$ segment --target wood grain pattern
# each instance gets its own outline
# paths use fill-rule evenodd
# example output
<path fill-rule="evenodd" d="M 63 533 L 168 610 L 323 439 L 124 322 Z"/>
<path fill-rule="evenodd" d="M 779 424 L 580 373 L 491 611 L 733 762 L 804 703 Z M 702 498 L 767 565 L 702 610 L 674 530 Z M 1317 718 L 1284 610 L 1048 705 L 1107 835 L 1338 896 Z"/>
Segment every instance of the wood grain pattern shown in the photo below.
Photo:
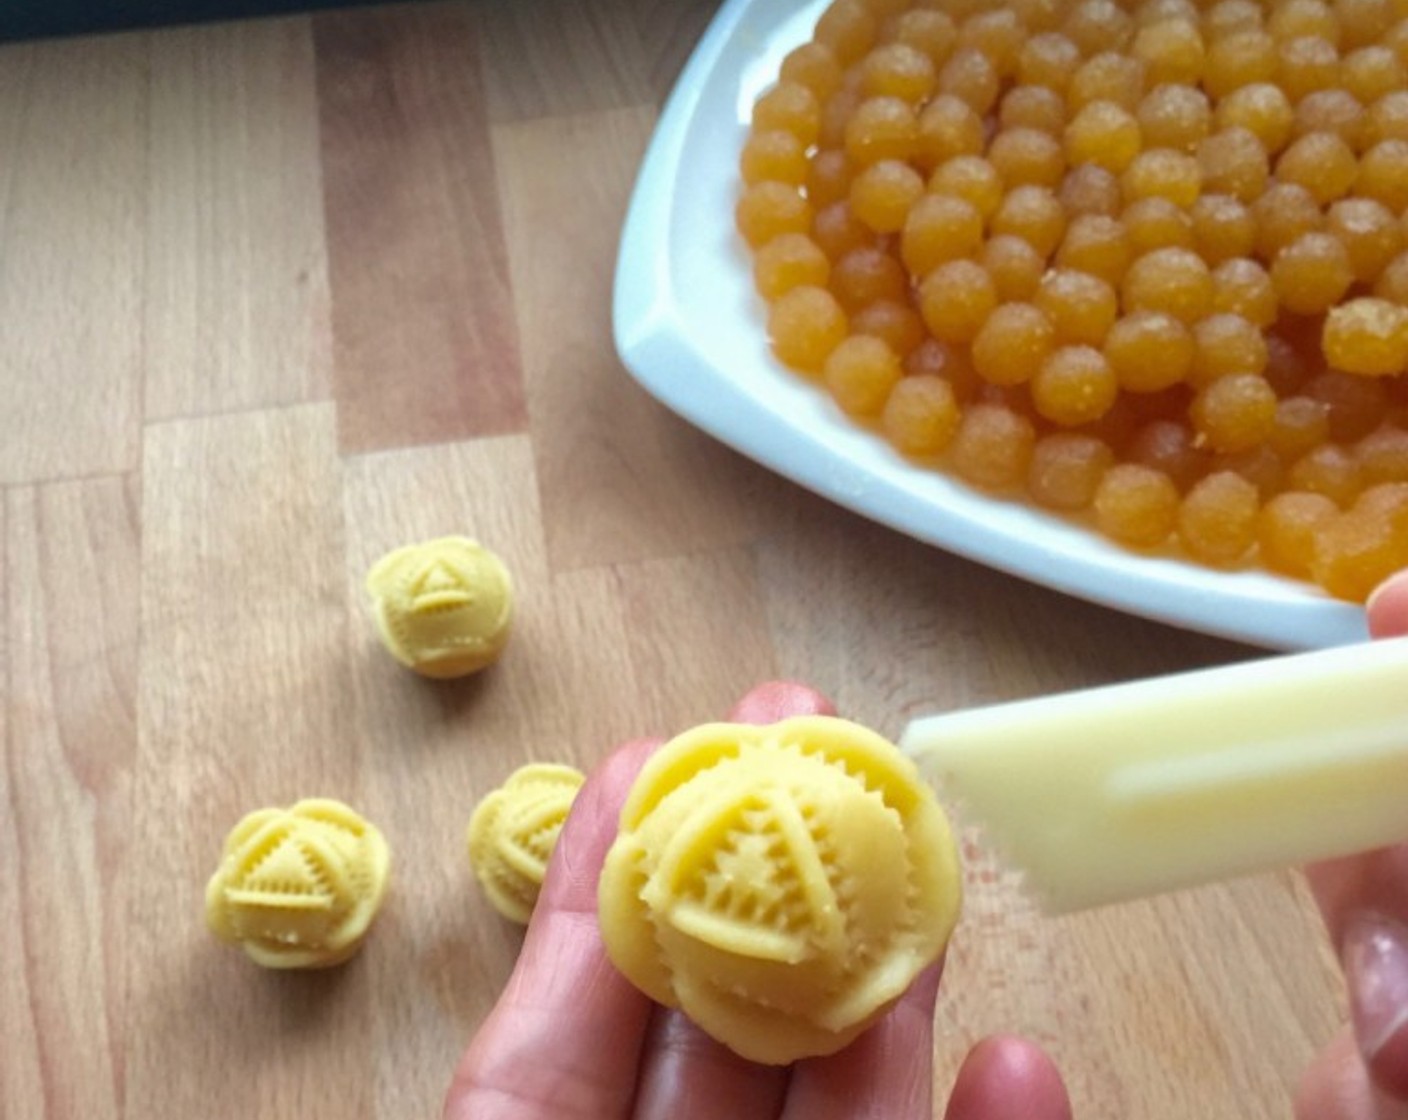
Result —
<path fill-rule="evenodd" d="M 489 1006 L 517 952 L 518 930 L 499 919 L 475 889 L 464 848 L 464 832 L 474 805 L 518 765 L 542 754 L 534 717 L 541 665 L 554 651 L 550 592 L 529 445 L 523 437 L 509 437 L 360 457 L 349 463 L 344 498 L 349 535 L 348 584 L 349 613 L 355 620 L 357 715 L 370 740 L 368 811 L 374 819 L 397 822 L 395 895 L 387 923 L 394 932 L 367 961 L 379 991 L 392 994 L 375 1020 L 378 1114 L 434 1115 L 445 1090 L 444 1077 Z M 402 668 L 382 648 L 369 614 L 363 579 L 380 555 L 405 543 L 453 534 L 473 536 L 502 556 L 522 590 L 514 633 L 502 664 L 477 677 L 439 687 Z"/>
<path fill-rule="evenodd" d="M 477 799 L 529 759 L 595 764 L 618 742 L 717 718 L 749 684 L 774 674 L 814 681 L 850 716 L 893 735 L 916 714 L 1247 658 L 1251 651 L 1082 603 L 928 548 L 799 491 L 693 430 L 646 396 L 624 372 L 611 344 L 610 305 L 618 232 L 661 99 L 716 0 L 472 0 L 0 48 L 0 571 L 0 1115 L 31 1120 L 396 1119 L 435 1115 L 454 1061 L 509 975 L 521 937 L 477 892 L 464 856 L 464 826 Z M 1288 1086 L 1345 1015 L 1339 978 L 1299 876 L 1267 876 L 1057 921 L 1040 917 L 1012 874 L 971 830 L 964 834 L 969 899 L 938 1012 L 939 1095 L 970 1042 L 989 1030 L 1025 1031 L 1053 1048 L 1070 1080 L 1080 1120 L 1252 1120 L 1285 1115 Z M 272 975 L 207 934 L 201 896 L 226 832 L 245 811 L 317 793 L 344 798 L 381 826 L 394 851 L 393 891 L 362 955 L 329 974 Z M 378 555 L 407 541 L 463 531 L 506 556 L 518 584 L 519 622 L 500 665 L 467 682 L 431 684 L 403 670 L 378 646 L 361 581 Z"/>
<path fill-rule="evenodd" d="M 316 29 L 328 246 L 336 295 L 334 306 L 339 441 L 346 452 L 521 431 L 525 421 L 515 328 L 474 26 L 462 5 L 431 5 L 318 15 Z"/>
<path fill-rule="evenodd" d="M 550 560 L 556 569 L 674 554 L 685 539 L 707 547 L 750 538 L 766 524 L 785 490 L 774 478 L 680 422 L 624 375 L 612 342 L 610 309 L 617 240 L 635 169 L 656 117 L 651 110 L 632 109 L 496 126 L 494 133 L 530 414 L 534 434 Z"/>
<path fill-rule="evenodd" d="M 10 715 L 5 753 L 5 789 L 0 799 L 14 832 L 4 842 L 16 862 L 4 875 L 15 895 L 0 912 L 8 946 L 27 990 L 24 1003 L 5 1000 L 0 1019 L 6 1039 L 26 1040 L 13 1051 L 18 1077 L 38 1075 L 52 1116 L 117 1116 L 124 1068 L 124 938 L 130 865 L 126 857 L 131 820 L 130 779 L 136 744 L 135 658 L 139 642 L 137 603 L 130 593 L 140 567 L 135 491 L 126 478 L 108 478 L 13 490 L 6 496 L 5 581 L 9 623 L 2 649 L 9 669 Z M 21 1116 L 25 1090 L 7 1086 L 0 1098 Z M 82 1078 L 54 1077 L 54 1071 L 76 1065 L 87 1071 Z M 82 1006 L 96 1013 L 76 1016 Z"/>
<path fill-rule="evenodd" d="M 120 472 L 136 467 L 139 451 L 146 77 L 144 44 L 135 38 L 118 38 L 0 47 L 0 94 L 8 103 L 0 113 L 0 183 L 5 184 L 0 228 L 0 353 L 3 357 L 5 401 L 0 411 L 0 485 Z"/>
<path fill-rule="evenodd" d="M 134 870 L 128 976 L 130 998 L 127 1108 L 130 1116 L 225 1115 L 284 1117 L 302 1100 L 352 1118 L 374 1116 L 371 1082 L 359 1075 L 371 1057 L 371 974 L 364 966 L 310 975 L 264 975 L 239 953 L 215 942 L 203 927 L 201 889 L 218 862 L 223 836 L 246 811 L 326 795 L 360 806 L 366 746 L 352 715 L 353 685 L 343 579 L 344 531 L 333 406 L 319 405 L 165 423 L 148 428 L 144 458 L 141 588 L 143 647 L 140 680 L 140 729 L 130 861 Z"/>
<path fill-rule="evenodd" d="M 176 29 L 150 39 L 150 105 L 144 325 L 146 360 L 145 417 L 157 420 L 327 399 L 331 390 L 329 299 L 311 33 L 305 18 Z"/>

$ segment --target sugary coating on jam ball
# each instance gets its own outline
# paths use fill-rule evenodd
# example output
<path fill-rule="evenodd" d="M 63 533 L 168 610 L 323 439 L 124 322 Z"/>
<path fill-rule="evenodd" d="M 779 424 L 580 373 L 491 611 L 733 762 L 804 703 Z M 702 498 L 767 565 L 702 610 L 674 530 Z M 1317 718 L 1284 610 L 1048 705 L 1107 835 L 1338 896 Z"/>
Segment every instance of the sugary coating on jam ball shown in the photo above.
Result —
<path fill-rule="evenodd" d="M 845 339 L 827 356 L 823 368 L 823 381 L 840 407 L 851 415 L 866 416 L 878 413 L 903 373 L 899 358 L 883 340 L 873 336 L 857 334 Z"/>
<path fill-rule="evenodd" d="M 983 157 L 971 156 L 955 156 L 941 165 L 933 172 L 928 183 L 929 193 L 961 199 L 975 208 L 983 222 L 989 220 L 1000 205 L 1005 193 L 1003 182 L 993 165 Z"/>
<path fill-rule="evenodd" d="M 1207 96 L 1196 87 L 1167 83 L 1153 87 L 1141 100 L 1135 112 L 1144 146 L 1152 149 L 1165 148 L 1192 153 L 1200 142 L 1210 134 L 1212 123 L 1212 109 Z"/>
<path fill-rule="evenodd" d="M 1298 138 L 1317 133 L 1324 133 L 1336 136 L 1356 153 L 1364 147 L 1367 133 L 1367 118 L 1364 107 L 1358 99 L 1344 89 L 1333 88 L 1315 92 L 1305 97 L 1294 107 L 1293 136 Z"/>
<path fill-rule="evenodd" d="M 269 808 L 247 814 L 226 837 L 220 865 L 207 884 L 205 899 L 207 925 L 218 938 L 240 946 L 255 963 L 274 969 L 323 968 L 341 963 L 357 953 L 380 907 L 389 884 L 390 852 L 380 831 L 344 803 L 328 799 L 306 799 L 287 809 Z"/>
<path fill-rule="evenodd" d="M 1295 114 L 1295 108 L 1283 90 L 1273 83 L 1263 82 L 1248 85 L 1233 91 L 1218 101 L 1213 113 L 1213 124 L 1217 132 L 1239 128 L 1253 135 L 1266 153 L 1273 154 L 1279 152 L 1291 138 Z"/>
<path fill-rule="evenodd" d="M 1181 543 L 1195 557 L 1205 563 L 1221 566 L 1234 564 L 1242 560 L 1256 542 L 1257 522 L 1260 504 L 1257 488 L 1241 475 L 1231 471 L 1221 471 L 1204 476 L 1185 496 L 1179 509 L 1177 527 Z"/>
<path fill-rule="evenodd" d="M 1298 490 L 1280 492 L 1264 505 L 1258 515 L 1257 536 L 1262 564 L 1273 570 L 1297 578 L 1309 577 L 1315 537 L 1318 529 L 1338 513 L 1338 505 L 1323 494 Z"/>
<path fill-rule="evenodd" d="M 821 105 L 814 91 L 801 83 L 783 80 L 761 96 L 755 104 L 752 121 L 755 130 L 782 130 L 791 133 L 806 147 L 816 143 L 820 132 Z"/>
<path fill-rule="evenodd" d="M 1404 246 L 1404 232 L 1395 214 L 1380 202 L 1366 198 L 1347 198 L 1336 202 L 1328 209 L 1326 229 L 1344 244 L 1355 280 L 1367 284 L 1375 282 Z"/>
<path fill-rule="evenodd" d="M 1325 356 L 1332 367 L 1352 373 L 1370 376 L 1396 376 L 1408 369 L 1408 308 L 1379 298 L 1358 298 L 1334 308 L 1325 317 L 1323 341 Z"/>
<path fill-rule="evenodd" d="M 943 951 L 961 908 L 962 878 L 954 838 L 932 791 L 897 748 L 863 727 L 830 717 L 801 717 L 766 726 L 709 724 L 677 736 L 652 756 L 634 783 L 621 812 L 619 834 L 606 856 L 599 884 L 599 916 L 604 945 L 614 965 L 652 1000 L 681 1010 L 706 1033 L 748 1060 L 779 1065 L 840 1050 L 880 1017 Z"/>
<path fill-rule="evenodd" d="M 1156 539 L 1189 560 L 1222 567 L 1249 561 L 1302 579 L 1331 578 L 1341 594 L 1357 585 L 1329 560 L 1311 564 L 1312 539 L 1293 516 L 1329 501 L 1348 511 L 1361 491 L 1408 476 L 1408 7 L 1395 0 L 1021 0 L 834 0 L 811 42 L 788 53 L 775 84 L 759 97 L 739 161 L 736 225 L 754 252 L 754 286 L 769 305 L 774 350 L 787 362 L 820 378 L 842 407 L 907 455 L 980 487 L 1018 493 L 1052 511 L 1084 511 L 1106 535 L 1145 549 Z M 1164 521 L 1099 514 L 1096 484 L 1106 487 L 1105 510 L 1159 510 L 1165 483 L 1182 496 Z"/>
<path fill-rule="evenodd" d="M 1087 215 L 1118 216 L 1123 208 L 1119 179 L 1114 173 L 1094 163 L 1086 162 L 1071 168 L 1064 178 L 1058 193 L 1058 200 L 1065 210 L 1069 221 Z"/>
<path fill-rule="evenodd" d="M 1193 248 L 1210 266 L 1215 267 L 1230 259 L 1246 257 L 1254 251 L 1257 231 L 1256 220 L 1250 209 L 1239 200 L 1229 195 L 1204 194 L 1200 196 L 1190 209 L 1193 237 Z"/>
<path fill-rule="evenodd" d="M 1172 481 L 1163 472 L 1136 463 L 1122 463 L 1109 468 L 1100 479 L 1093 502 L 1097 522 L 1105 533 L 1117 541 L 1134 547 L 1149 548 L 1163 544 L 1174 530 L 1180 505 L 1180 496 Z"/>
<path fill-rule="evenodd" d="M 1187 210 L 1163 197 L 1155 195 L 1137 200 L 1128 205 L 1120 215 L 1133 257 L 1140 257 L 1160 249 L 1193 249 L 1195 244 L 1192 218 Z"/>
<path fill-rule="evenodd" d="M 922 126 L 913 106 L 898 97 L 877 96 L 862 100 L 844 126 L 844 144 L 847 155 L 860 167 L 885 159 L 909 160 L 921 146 Z"/>
<path fill-rule="evenodd" d="M 768 330 L 774 352 L 783 363 L 804 372 L 819 372 L 829 354 L 846 337 L 848 326 L 846 315 L 836 297 L 824 288 L 802 285 L 788 291 L 772 304 L 768 320 Z"/>
<path fill-rule="evenodd" d="M 1028 128 L 1041 130 L 1054 135 L 1062 135 L 1068 120 L 1066 99 L 1056 91 L 1043 86 L 1018 86 L 1011 89 L 1004 95 L 999 108 L 999 124 L 1002 129 Z"/>
<path fill-rule="evenodd" d="M 1061 426 L 1072 427 L 1095 421 L 1109 411 L 1118 395 L 1119 384 L 1109 363 L 1101 351 L 1089 345 L 1072 345 L 1058 348 L 1049 355 L 1038 370 L 1031 384 L 1032 401 L 1040 415 Z"/>
<path fill-rule="evenodd" d="M 1191 489 L 1207 472 L 1211 453 L 1201 445 L 1189 425 L 1179 420 L 1157 418 L 1144 423 L 1130 438 L 1124 450 L 1125 460 L 1156 469 L 1166 475 L 1181 492 Z"/>
<path fill-rule="evenodd" d="M 1026 476 L 1036 439 L 1036 430 L 1028 418 L 1002 405 L 994 404 L 975 404 L 965 411 L 949 452 L 955 469 L 965 479 L 986 489 L 1003 490 L 1018 487 Z"/>
<path fill-rule="evenodd" d="M 1191 371 L 1196 351 L 1194 339 L 1187 325 L 1179 319 L 1165 312 L 1145 310 L 1127 314 L 1112 326 L 1105 340 L 1104 352 L 1121 386 L 1133 392 L 1150 393 L 1168 388 L 1184 381 Z"/>
<path fill-rule="evenodd" d="M 1386 482 L 1408 482 L 1408 431 L 1391 424 L 1386 424 L 1359 440 L 1355 446 L 1355 453 L 1360 469 L 1362 482 L 1367 488 Z"/>
<path fill-rule="evenodd" d="M 880 234 L 895 233 L 903 227 L 911 209 L 925 194 L 925 178 L 906 161 L 895 159 L 882 159 L 862 169 L 852 181 L 849 196 L 852 212 L 871 229 Z"/>
<path fill-rule="evenodd" d="M 1100 347 L 1118 315 L 1119 301 L 1114 287 L 1101 278 L 1075 269 L 1053 268 L 1044 275 L 1033 301 L 1050 319 L 1061 342 Z"/>
<path fill-rule="evenodd" d="M 1141 257 L 1131 265 L 1123 280 L 1121 291 L 1122 305 L 1126 311 L 1160 311 L 1173 316 L 1190 325 L 1207 315 L 1211 308 L 1212 282 L 1207 263 L 1195 253 L 1185 249 L 1169 248 L 1156 250 Z"/>
<path fill-rule="evenodd" d="M 825 254 L 813 239 L 805 233 L 790 233 L 778 236 L 759 249 L 754 256 L 754 276 L 757 289 L 764 299 L 772 301 L 794 288 L 803 285 L 825 287 L 830 274 L 831 265 Z"/>
<path fill-rule="evenodd" d="M 987 383 L 997 385 L 1013 385 L 1030 381 L 1056 346 L 1057 330 L 1050 318 L 1038 305 L 1022 302 L 1010 302 L 997 307 L 988 317 L 973 340 L 971 354 L 974 368 Z"/>
<path fill-rule="evenodd" d="M 1239 315 L 1264 330 L 1275 322 L 1279 311 L 1279 303 L 1274 286 L 1268 273 L 1257 261 L 1244 257 L 1223 261 L 1212 272 L 1213 291 L 1212 308 L 1213 312 L 1227 312 Z"/>
<path fill-rule="evenodd" d="M 770 180 L 800 185 L 807 179 L 809 168 L 805 146 L 793 133 L 782 130 L 754 131 L 746 142 L 740 160 L 740 171 L 745 183 L 752 184 Z"/>
<path fill-rule="evenodd" d="M 960 416 L 960 407 L 952 385 L 946 378 L 922 374 L 905 377 L 893 387 L 882 411 L 881 420 L 883 429 L 896 448 L 905 454 L 921 457 L 935 456 L 949 446 L 957 430 Z"/>
<path fill-rule="evenodd" d="M 880 299 L 901 300 L 907 297 L 909 282 L 902 263 L 873 243 L 852 249 L 837 259 L 831 269 L 829 286 L 832 293 L 847 312 L 854 312 Z"/>
<path fill-rule="evenodd" d="M 1189 379 L 1198 388 L 1230 374 L 1241 373 L 1264 373 L 1269 361 L 1269 355 L 1263 333 L 1256 325 L 1239 315 L 1227 313 L 1215 313 L 1202 320 L 1194 326 L 1195 356 Z"/>
<path fill-rule="evenodd" d="M 989 273 L 977 262 L 965 259 L 946 262 L 938 266 L 924 279 L 919 289 L 920 312 L 935 339 L 951 343 L 970 343 L 997 304 L 996 288 Z"/>
<path fill-rule="evenodd" d="M 1328 519 L 1315 533 L 1310 572 L 1316 582 L 1336 597 L 1362 602 L 1378 584 L 1408 564 L 1408 484 L 1383 484 L 1364 491 L 1351 508 Z"/>
<path fill-rule="evenodd" d="M 1088 58 L 1075 72 L 1066 93 L 1066 100 L 1072 112 L 1079 112 L 1094 102 L 1103 102 L 1119 107 L 1130 113 L 1137 107 L 1146 88 L 1145 67 L 1139 60 L 1115 51 L 1105 51 Z"/>
<path fill-rule="evenodd" d="M 988 145 L 987 158 L 1000 178 L 1009 188 L 1029 184 L 1042 186 L 1053 189 L 1060 185 L 1066 170 L 1066 158 L 1060 141 L 1042 130 L 1025 128 L 1015 128 L 1000 131 Z"/>
<path fill-rule="evenodd" d="M 1121 174 L 1140 153 L 1142 148 L 1140 124 L 1127 109 L 1109 100 L 1094 100 L 1085 105 L 1066 126 L 1063 133 L 1064 155 L 1070 165 L 1094 164 L 1116 174 Z"/>
<path fill-rule="evenodd" d="M 571 766 L 540 763 L 521 766 L 498 788 L 479 801 L 467 826 L 466 843 L 470 865 L 490 902 L 506 919 L 526 925 L 535 907 L 558 836 L 585 777 Z"/>
<path fill-rule="evenodd" d="M 1049 508 L 1072 512 L 1089 507 L 1105 471 L 1113 465 L 1114 455 L 1108 444 L 1095 436 L 1074 432 L 1054 432 L 1040 438 L 1034 446 L 1028 470 L 1027 489 L 1036 503 Z"/>
<path fill-rule="evenodd" d="M 795 184 L 769 180 L 751 185 L 740 198 L 736 210 L 737 228 L 755 249 L 784 233 L 805 233 L 809 231 L 812 219 L 812 207 Z"/>
<path fill-rule="evenodd" d="M 1110 216 L 1097 214 L 1083 214 L 1070 221 L 1056 255 L 1055 262 L 1058 267 L 1081 272 L 1097 277 L 1113 287 L 1119 284 L 1133 256 L 1128 237 L 1122 222 Z"/>
<path fill-rule="evenodd" d="M 920 316 L 909 302 L 881 298 L 863 307 L 850 317 L 850 328 L 854 335 L 871 335 L 884 341 L 902 360 L 917 349 L 927 338 L 927 331 Z"/>
<path fill-rule="evenodd" d="M 1329 233 L 1311 232 L 1302 235 L 1278 253 L 1271 265 L 1270 275 L 1282 305 L 1287 310 L 1300 315 L 1322 314 L 1339 302 L 1348 290 L 1354 279 L 1348 252 L 1342 242 Z"/>
<path fill-rule="evenodd" d="M 1229 374 L 1218 378 L 1199 390 L 1190 408 L 1190 416 L 1197 430 L 1209 446 L 1218 451 L 1231 452 L 1246 450 L 1262 442 L 1269 436 L 1274 424 L 1277 399 L 1274 391 L 1262 375 L 1248 372 Z"/>
<path fill-rule="evenodd" d="M 925 277 L 939 265 L 951 260 L 970 257 L 978 253 L 983 243 L 984 215 L 973 203 L 964 198 L 940 193 L 930 193 L 909 207 L 901 232 L 900 251 L 902 260 L 910 276 Z"/>
<path fill-rule="evenodd" d="M 1235 125 L 1211 134 L 1198 143 L 1196 155 L 1201 174 L 1202 189 L 1212 193 L 1229 194 L 1246 203 L 1254 201 L 1266 188 L 1270 170 L 1268 151 L 1259 136 L 1248 128 Z"/>
<path fill-rule="evenodd" d="M 1025 239 L 1015 234 L 996 234 L 988 238 L 979 256 L 979 261 L 992 280 L 999 301 L 1028 300 L 1036 291 L 1045 269 L 1045 258 Z M 1404 287 L 1408 289 L 1408 254 L 1404 254 Z"/>

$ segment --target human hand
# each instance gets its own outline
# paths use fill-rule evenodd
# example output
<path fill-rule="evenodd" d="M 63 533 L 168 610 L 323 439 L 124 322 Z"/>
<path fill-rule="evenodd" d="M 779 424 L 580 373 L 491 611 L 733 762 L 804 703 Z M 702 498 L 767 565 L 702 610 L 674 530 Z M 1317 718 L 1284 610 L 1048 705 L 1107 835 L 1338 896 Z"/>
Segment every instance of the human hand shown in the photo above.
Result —
<path fill-rule="evenodd" d="M 1408 844 L 1317 864 L 1306 871 L 1343 965 L 1351 1003 L 1351 1023 L 1318 1057 L 1302 1079 L 1296 1102 L 1297 1120 L 1408 1120 L 1408 968 Z M 1376 638 L 1408 634 L 1408 574 L 1404 572 L 1383 584 L 1367 604 L 1370 631 Z"/>
<path fill-rule="evenodd" d="M 885 1017 L 848 1047 L 829 1057 L 804 1060 L 786 1068 L 750 1064 L 710 1038 L 677 1012 L 653 1004 L 622 977 L 606 956 L 597 922 L 597 883 L 605 855 L 616 834 L 619 811 L 635 775 L 661 740 L 642 740 L 618 749 L 589 777 L 564 825 L 514 971 L 502 995 L 458 1065 L 444 1110 L 444 1120 L 713 1120 L 793 1120 L 930 1120 L 932 1113 L 932 1028 L 941 964 L 928 969 Z M 958 1074 L 945 1115 L 948 1120 L 1072 1120 L 1066 1092 L 1053 1064 L 1040 1049 L 1020 1038 L 987 1038 L 972 1050 Z M 794 715 L 835 713 L 828 700 L 804 686 L 773 682 L 750 691 L 728 715 L 735 722 L 769 723 Z"/>

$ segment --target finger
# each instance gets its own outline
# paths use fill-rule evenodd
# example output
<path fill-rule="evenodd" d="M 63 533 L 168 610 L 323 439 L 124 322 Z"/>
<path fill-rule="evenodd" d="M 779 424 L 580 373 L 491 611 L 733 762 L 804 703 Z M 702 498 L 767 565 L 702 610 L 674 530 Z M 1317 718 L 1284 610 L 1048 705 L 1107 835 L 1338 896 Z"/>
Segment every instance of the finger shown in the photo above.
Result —
<path fill-rule="evenodd" d="M 936 964 L 923 971 L 899 1001 L 881 1020 L 838 1054 L 805 1060 L 795 1066 L 783 1120 L 928 1120 L 932 1115 L 933 1018 L 942 964 Z"/>
<path fill-rule="evenodd" d="M 679 1011 L 657 1007 L 647 1037 L 646 1056 L 634 1113 L 635 1120 L 714 1120 L 720 1116 L 735 1120 L 776 1120 L 787 1088 L 787 1069 L 750 1063 L 704 1033 Z"/>
<path fill-rule="evenodd" d="M 1359 1070 L 1366 1070 L 1380 1089 L 1408 1100 L 1408 845 L 1320 863 L 1307 868 L 1307 875 L 1343 964 L 1350 999 L 1352 1023 L 1360 1052 Z M 1366 607 L 1371 632 L 1379 637 L 1408 634 L 1408 571 L 1386 580 L 1372 595 Z M 1345 1067 L 1328 1058 L 1306 1077 L 1312 1090 L 1317 1077 Z"/>
<path fill-rule="evenodd" d="M 1395 635 L 1408 635 L 1408 570 L 1393 576 L 1378 587 L 1370 597 L 1366 605 L 1366 611 L 1371 634 L 1377 638 Z"/>
<path fill-rule="evenodd" d="M 797 682 L 771 681 L 757 686 L 744 695 L 733 707 L 728 716 L 729 721 L 754 724 L 767 724 L 795 716 L 812 715 L 836 716 L 836 709 L 829 699 L 816 690 Z"/>
<path fill-rule="evenodd" d="M 1071 1120 L 1072 1110 L 1064 1084 L 1053 1062 L 1038 1046 L 1024 1039 L 1010 1036 L 996 1036 L 982 1041 L 971 1051 L 960 1069 L 944 1116 L 946 1120 Z"/>
<path fill-rule="evenodd" d="M 1303 1077 L 1295 1099 L 1295 1120 L 1408 1120 L 1408 1106 L 1391 1101 L 1376 1088 L 1364 1064 L 1352 1031 L 1346 1029 L 1316 1058 Z"/>
<path fill-rule="evenodd" d="M 1307 868 L 1308 878 L 1342 962 L 1350 1002 L 1351 1020 L 1363 1062 L 1379 1088 L 1398 1098 L 1408 1099 L 1408 846 L 1399 846 L 1371 853 L 1318 863 Z"/>
<path fill-rule="evenodd" d="M 635 1090 L 637 1066 L 652 1004 L 609 963 L 597 925 L 597 882 L 605 855 L 617 832 L 619 811 L 633 779 L 659 741 L 640 741 L 619 749 L 584 784 L 560 834 L 517 964 L 504 992 L 459 1065 L 445 1105 L 445 1120 L 543 1120 L 547 1118 L 607 1120 L 628 1115 Z"/>

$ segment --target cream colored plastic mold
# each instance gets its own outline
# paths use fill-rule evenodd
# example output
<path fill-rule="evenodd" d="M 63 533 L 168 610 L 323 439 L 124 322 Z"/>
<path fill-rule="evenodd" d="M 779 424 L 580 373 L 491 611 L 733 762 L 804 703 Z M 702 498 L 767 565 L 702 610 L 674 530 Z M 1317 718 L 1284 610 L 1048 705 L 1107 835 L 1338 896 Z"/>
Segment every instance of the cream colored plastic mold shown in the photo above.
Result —
<path fill-rule="evenodd" d="M 483 799 L 473 813 L 467 832 L 469 858 L 476 875 L 494 907 L 507 918 L 526 925 L 535 906 L 558 835 L 585 777 L 569 765 L 529 764 L 514 772 L 504 785 Z"/>
<path fill-rule="evenodd" d="M 423 675 L 435 678 L 453 678 L 479 671 L 497 659 L 508 641 L 513 613 L 513 586 L 508 570 L 497 556 L 474 540 L 462 537 L 445 537 L 399 548 L 383 557 L 369 572 L 366 583 L 378 629 L 386 647 L 399 662 Z"/>
<path fill-rule="evenodd" d="M 206 916 L 209 927 L 221 939 L 240 945 L 253 960 L 268 968 L 315 968 L 339 964 L 356 953 L 383 899 L 389 879 L 390 852 L 380 832 L 344 803 L 325 799 L 302 800 L 289 809 L 269 808 L 247 814 L 225 840 L 222 862 L 206 886 Z"/>
<path fill-rule="evenodd" d="M 869 730 L 833 717 L 798 717 L 769 726 L 708 724 L 677 737 L 650 759 L 630 793 L 600 881 L 600 922 L 609 956 L 627 977 L 656 1001 L 682 1009 L 705 1031 L 746 1058 L 776 1065 L 841 1049 L 878 1018 L 941 953 L 956 922 L 961 902 L 961 873 L 950 829 L 932 791 L 896 747 Z"/>

